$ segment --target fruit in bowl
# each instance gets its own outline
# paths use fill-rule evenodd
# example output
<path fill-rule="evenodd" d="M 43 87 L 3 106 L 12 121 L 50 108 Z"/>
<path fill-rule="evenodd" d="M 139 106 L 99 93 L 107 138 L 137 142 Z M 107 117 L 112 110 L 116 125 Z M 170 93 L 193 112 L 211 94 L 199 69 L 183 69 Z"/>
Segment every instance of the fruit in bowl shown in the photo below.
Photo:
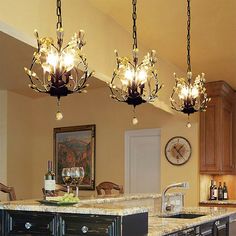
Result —
<path fill-rule="evenodd" d="M 46 200 L 49 201 L 57 202 L 62 203 L 75 203 L 79 202 L 80 199 L 77 197 L 75 197 L 73 193 L 66 193 L 62 196 L 50 197 L 46 197 Z"/>

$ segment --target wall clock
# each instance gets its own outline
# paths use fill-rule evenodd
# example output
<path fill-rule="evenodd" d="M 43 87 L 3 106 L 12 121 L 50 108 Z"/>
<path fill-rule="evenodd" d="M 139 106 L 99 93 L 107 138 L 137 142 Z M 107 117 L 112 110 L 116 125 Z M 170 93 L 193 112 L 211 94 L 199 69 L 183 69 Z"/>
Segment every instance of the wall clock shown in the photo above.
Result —
<path fill-rule="evenodd" d="M 167 143 L 165 147 L 165 154 L 166 158 L 171 164 L 176 165 L 182 165 L 184 164 L 190 159 L 192 150 L 191 146 L 189 142 L 186 138 L 180 136 L 176 136 L 176 137 L 171 138 Z"/>

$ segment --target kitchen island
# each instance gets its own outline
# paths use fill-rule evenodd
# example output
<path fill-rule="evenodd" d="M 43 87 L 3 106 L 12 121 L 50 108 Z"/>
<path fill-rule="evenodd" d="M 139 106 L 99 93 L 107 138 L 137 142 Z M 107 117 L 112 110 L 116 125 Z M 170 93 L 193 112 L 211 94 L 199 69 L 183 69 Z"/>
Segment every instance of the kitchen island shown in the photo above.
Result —
<path fill-rule="evenodd" d="M 71 235 L 95 235 L 100 236 L 104 235 L 111 236 L 143 236 L 180 235 L 194 235 L 192 234 L 179 234 L 178 232 L 187 230 L 188 233 L 192 229 L 197 230 L 199 225 L 220 223 L 221 218 L 225 223 L 225 233 L 220 235 L 228 235 L 228 220 L 230 216 L 236 213 L 236 210 L 225 208 L 210 208 L 206 207 L 200 208 L 184 208 L 180 212 L 189 213 L 201 213 L 203 216 L 193 219 L 187 219 L 165 218 L 169 216 L 160 214 L 160 194 L 137 194 L 133 195 L 123 195 L 107 197 L 95 197 L 83 199 L 77 204 L 73 206 L 52 206 L 41 204 L 36 200 L 28 200 L 9 202 L 0 202 L 1 222 L 1 235 L 28 235 L 26 236 L 35 235 Z M 175 194 L 171 194 L 170 197 L 176 198 L 182 195 Z"/>

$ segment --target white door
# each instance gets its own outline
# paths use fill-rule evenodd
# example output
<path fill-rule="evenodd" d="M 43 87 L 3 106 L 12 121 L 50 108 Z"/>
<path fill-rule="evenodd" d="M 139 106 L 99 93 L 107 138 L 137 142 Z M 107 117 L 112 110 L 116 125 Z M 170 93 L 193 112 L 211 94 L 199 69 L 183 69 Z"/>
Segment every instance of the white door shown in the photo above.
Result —
<path fill-rule="evenodd" d="M 141 130 L 127 131 L 125 133 L 125 193 L 160 193 L 160 129 L 145 129 Z"/>

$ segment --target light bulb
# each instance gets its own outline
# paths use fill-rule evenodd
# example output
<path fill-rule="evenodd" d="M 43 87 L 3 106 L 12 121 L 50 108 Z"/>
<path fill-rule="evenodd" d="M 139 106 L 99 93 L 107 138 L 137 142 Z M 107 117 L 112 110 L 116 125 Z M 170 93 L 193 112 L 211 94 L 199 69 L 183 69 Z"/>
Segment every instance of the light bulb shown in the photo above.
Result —
<path fill-rule="evenodd" d="M 132 123 L 133 125 L 137 125 L 138 124 L 138 120 L 136 116 L 134 116 L 132 120 Z"/>
<path fill-rule="evenodd" d="M 74 56 L 72 54 L 68 53 L 66 53 L 63 58 L 64 66 L 67 67 L 68 67 L 74 64 Z"/>
<path fill-rule="evenodd" d="M 143 69 L 139 71 L 138 74 L 138 79 L 142 85 L 143 84 L 147 81 L 147 74 L 145 70 Z"/>
<path fill-rule="evenodd" d="M 184 86 L 181 88 L 181 90 L 178 96 L 179 96 L 180 99 L 184 99 L 188 97 L 189 90 L 188 87 Z"/>
<path fill-rule="evenodd" d="M 132 81 L 132 80 L 134 76 L 134 71 L 128 68 L 127 68 L 125 72 L 125 77 L 128 81 Z"/>
<path fill-rule="evenodd" d="M 194 86 L 191 91 L 192 98 L 197 98 L 199 96 L 199 92 L 197 88 Z"/>
<path fill-rule="evenodd" d="M 57 64 L 59 59 L 58 56 L 58 54 L 54 53 L 49 53 L 47 56 L 47 61 L 46 62 L 51 65 L 51 66 L 56 67 Z"/>
<path fill-rule="evenodd" d="M 57 111 L 56 116 L 56 120 L 58 120 L 58 121 L 63 119 L 63 114 L 59 111 Z"/>

